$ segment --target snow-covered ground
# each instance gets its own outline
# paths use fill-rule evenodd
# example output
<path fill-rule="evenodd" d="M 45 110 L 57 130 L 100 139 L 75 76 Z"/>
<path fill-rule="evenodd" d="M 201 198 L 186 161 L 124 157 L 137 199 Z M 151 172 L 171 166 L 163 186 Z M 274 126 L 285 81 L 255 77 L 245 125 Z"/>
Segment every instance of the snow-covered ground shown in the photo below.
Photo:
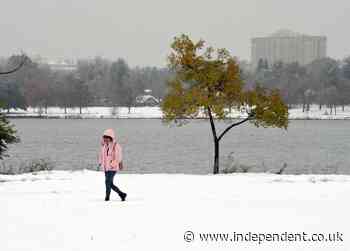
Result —
<path fill-rule="evenodd" d="M 119 250 L 177 250 L 289 250 L 293 251 L 310 250 L 350 250 L 350 176 L 288 175 L 256 174 L 211 175 L 155 174 L 116 174 L 115 183 L 128 193 L 127 202 L 121 202 L 114 193 L 110 202 L 104 202 L 104 173 L 84 170 L 71 172 L 67 171 L 56 171 L 10 176 L 0 175 L 0 251 L 33 250 L 37 251 L 66 250 Z M 304 232 L 308 234 L 342 232 L 343 242 L 264 242 L 260 244 L 256 242 L 208 241 L 201 241 L 199 233 L 235 233 L 297 233 Z M 186 231 L 193 231 L 195 240 L 188 242 L 194 236 L 189 232 L 184 237 Z"/>
<path fill-rule="evenodd" d="M 13 108 L 10 112 L 9 117 L 37 117 L 40 113 L 43 117 L 64 118 L 135 118 L 162 118 L 163 114 L 159 107 L 131 107 L 130 110 L 126 107 L 119 107 L 115 108 L 111 107 L 91 107 L 83 108 L 81 115 L 79 108 L 71 108 L 67 109 L 67 115 L 63 108 L 55 107 L 49 107 L 46 114 L 44 109 L 35 108 L 29 107 L 26 111 L 21 109 L 15 110 Z M 330 113 L 330 109 L 324 107 L 320 111 L 317 105 L 312 105 L 309 112 L 303 112 L 301 107 L 290 109 L 290 119 L 350 119 L 350 108 L 348 105 L 343 112 L 340 106 L 337 109 L 337 114 Z M 242 118 L 246 117 L 246 112 L 232 111 L 230 116 L 233 118 Z"/>

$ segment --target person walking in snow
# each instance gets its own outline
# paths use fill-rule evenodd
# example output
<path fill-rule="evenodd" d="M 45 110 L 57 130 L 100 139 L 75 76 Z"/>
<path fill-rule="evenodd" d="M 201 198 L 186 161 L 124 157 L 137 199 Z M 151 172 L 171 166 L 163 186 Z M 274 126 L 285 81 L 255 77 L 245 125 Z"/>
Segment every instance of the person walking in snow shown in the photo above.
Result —
<path fill-rule="evenodd" d="M 122 154 L 122 150 L 121 146 L 117 143 L 115 134 L 113 129 L 108 129 L 104 131 L 102 138 L 101 147 L 99 154 L 99 169 L 104 171 L 105 175 L 105 184 L 106 192 L 105 201 L 110 201 L 110 196 L 111 190 L 115 191 L 120 197 L 122 201 L 125 201 L 127 194 L 121 191 L 118 187 L 113 184 L 113 180 L 116 172 L 123 169 Z"/>

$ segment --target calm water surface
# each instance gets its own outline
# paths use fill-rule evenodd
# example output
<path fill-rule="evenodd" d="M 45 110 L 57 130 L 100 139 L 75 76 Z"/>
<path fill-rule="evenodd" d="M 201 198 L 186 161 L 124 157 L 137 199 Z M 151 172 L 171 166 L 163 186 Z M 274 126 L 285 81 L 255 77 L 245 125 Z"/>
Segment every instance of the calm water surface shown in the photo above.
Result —
<path fill-rule="evenodd" d="M 210 173 L 213 159 L 213 142 L 208 121 L 195 120 L 183 127 L 170 127 L 155 119 L 90 119 L 86 120 L 42 119 L 14 119 L 10 121 L 17 127 L 22 142 L 11 146 L 9 151 L 10 157 L 3 161 L 7 165 L 16 165 L 36 159 L 45 158 L 54 163 L 56 169 L 79 169 L 96 167 L 98 150 L 102 131 L 107 128 L 114 128 L 123 147 L 125 160 L 126 172 L 133 173 L 184 173 L 201 174 Z M 237 163 L 250 166 L 252 171 L 275 171 L 287 164 L 286 173 L 335 173 L 350 174 L 350 121 L 312 121 L 292 121 L 288 130 L 256 128 L 252 125 L 246 124 L 232 130 L 226 135 L 221 144 L 221 167 L 224 168 L 229 162 L 227 158 L 232 151 Z M 226 123 L 219 123 L 219 129 L 223 129 Z"/>

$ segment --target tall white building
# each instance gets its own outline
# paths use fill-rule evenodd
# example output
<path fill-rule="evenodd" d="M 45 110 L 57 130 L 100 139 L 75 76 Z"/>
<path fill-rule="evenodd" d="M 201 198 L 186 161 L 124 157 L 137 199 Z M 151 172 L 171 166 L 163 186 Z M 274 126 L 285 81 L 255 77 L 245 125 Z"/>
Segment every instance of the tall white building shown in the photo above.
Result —
<path fill-rule="evenodd" d="M 251 61 L 253 69 L 257 68 L 259 59 L 266 60 L 270 66 L 277 62 L 290 63 L 297 62 L 302 65 L 308 64 L 317 59 L 326 57 L 327 53 L 327 38 L 324 36 L 312 36 L 296 33 L 289 30 L 280 30 L 270 36 L 253 38 L 251 46 Z"/>

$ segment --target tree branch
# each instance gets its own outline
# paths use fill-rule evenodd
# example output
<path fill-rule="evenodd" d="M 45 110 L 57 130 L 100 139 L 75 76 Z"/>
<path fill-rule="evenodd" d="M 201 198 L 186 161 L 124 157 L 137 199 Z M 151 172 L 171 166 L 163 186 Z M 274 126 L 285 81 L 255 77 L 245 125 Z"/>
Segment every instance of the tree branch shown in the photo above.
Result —
<path fill-rule="evenodd" d="M 247 118 L 243 120 L 233 124 L 228 127 L 222 132 L 218 138 L 218 141 L 220 141 L 224 135 L 234 127 L 244 123 L 250 120 L 251 118 L 252 120 L 253 115 L 251 114 L 249 114 Z"/>
<path fill-rule="evenodd" d="M 4 75 L 13 73 L 17 71 L 24 66 L 25 63 L 27 58 L 26 56 L 23 56 L 23 59 L 19 65 L 13 69 L 10 70 L 5 72 L 0 72 L 0 75 Z"/>

